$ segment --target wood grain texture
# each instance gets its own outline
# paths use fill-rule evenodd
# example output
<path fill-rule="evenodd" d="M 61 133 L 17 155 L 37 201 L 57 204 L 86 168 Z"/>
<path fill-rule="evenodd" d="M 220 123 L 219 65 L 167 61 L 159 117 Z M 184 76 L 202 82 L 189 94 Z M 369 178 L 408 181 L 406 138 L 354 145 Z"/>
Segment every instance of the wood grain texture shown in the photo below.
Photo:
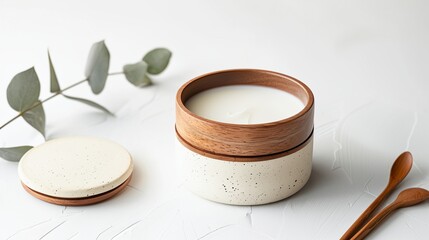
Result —
<path fill-rule="evenodd" d="M 419 204 L 429 199 L 429 193 L 426 189 L 420 188 L 408 188 L 410 189 L 403 190 L 393 202 L 383 209 L 377 214 L 350 239 L 353 240 L 362 240 L 377 226 L 388 216 L 394 211 L 400 208 L 410 207 L 414 205 Z"/>
<path fill-rule="evenodd" d="M 309 144 L 313 139 L 313 132 L 309 137 L 309 138 L 299 145 L 291 149 L 281 152 L 273 154 L 256 156 L 240 156 L 228 155 L 214 154 L 205 150 L 196 148 L 190 144 L 179 135 L 176 128 L 176 136 L 178 140 L 182 145 L 190 150 L 203 156 L 215 159 L 234 162 L 253 162 L 270 160 L 280 158 L 284 156 L 292 154 L 300 150 Z"/>
<path fill-rule="evenodd" d="M 101 202 L 111 198 L 122 191 L 127 186 L 131 179 L 131 175 L 126 181 L 117 187 L 111 190 L 101 194 L 93 196 L 82 198 L 59 198 L 47 195 L 33 190 L 28 187 L 23 183 L 22 184 L 23 188 L 30 194 L 35 197 L 43 201 L 54 204 L 58 205 L 67 206 L 80 206 L 89 205 Z"/>
<path fill-rule="evenodd" d="M 390 173 L 389 181 L 384 190 L 380 194 L 357 219 L 343 235 L 339 240 L 349 240 L 365 223 L 375 211 L 379 206 L 392 192 L 403 180 L 409 173 L 413 164 L 413 157 L 410 152 L 406 151 L 399 155 L 392 166 Z"/>
<path fill-rule="evenodd" d="M 202 149 L 207 152 L 217 155 L 240 156 L 259 156 L 277 154 L 294 148 L 301 144 L 308 139 L 313 130 L 314 106 L 314 97 L 310 89 L 304 84 L 298 80 L 289 76 L 271 71 L 251 69 L 237 69 L 235 70 L 227 70 L 210 73 L 193 79 L 186 83 L 178 90 L 176 98 L 176 125 L 177 133 L 188 143 L 198 149 Z M 187 100 L 196 94 L 205 90 L 217 87 L 229 85 L 254 85 L 270 87 L 282 90 L 292 94 L 300 99 L 305 105 L 304 109 L 294 116 L 278 121 L 268 123 L 254 124 L 232 124 L 219 122 L 203 118 L 191 112 L 186 108 L 185 104 Z"/>

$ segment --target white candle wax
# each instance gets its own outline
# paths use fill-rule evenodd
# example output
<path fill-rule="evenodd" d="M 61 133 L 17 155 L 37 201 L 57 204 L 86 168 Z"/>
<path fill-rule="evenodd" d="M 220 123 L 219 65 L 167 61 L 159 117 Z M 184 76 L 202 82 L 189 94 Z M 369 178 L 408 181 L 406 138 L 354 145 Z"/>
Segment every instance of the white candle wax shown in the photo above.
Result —
<path fill-rule="evenodd" d="M 214 121 L 237 124 L 254 124 L 272 122 L 284 119 L 292 116 L 303 110 L 304 104 L 298 98 L 291 94 L 281 90 L 269 87 L 249 85 L 233 85 L 231 86 L 226 86 L 210 89 L 197 94 L 189 99 L 185 104 L 190 111 L 200 116 Z"/>

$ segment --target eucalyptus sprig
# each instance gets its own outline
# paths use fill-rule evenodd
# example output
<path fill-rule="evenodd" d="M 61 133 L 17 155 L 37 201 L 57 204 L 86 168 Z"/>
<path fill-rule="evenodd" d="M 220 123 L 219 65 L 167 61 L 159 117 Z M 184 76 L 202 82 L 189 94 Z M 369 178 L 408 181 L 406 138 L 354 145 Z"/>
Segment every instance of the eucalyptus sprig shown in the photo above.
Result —
<path fill-rule="evenodd" d="M 77 101 L 95 108 L 104 112 L 110 115 L 114 115 L 108 109 L 97 103 L 90 100 L 64 94 L 68 90 L 83 83 L 88 82 L 91 89 L 94 94 L 98 94 L 102 92 L 105 86 L 108 76 L 113 75 L 124 74 L 126 79 L 135 86 L 140 87 L 145 87 L 152 83 L 150 76 L 159 74 L 165 70 L 169 63 L 172 54 L 167 48 L 156 48 L 148 52 L 141 60 L 136 63 L 124 65 L 122 72 L 109 73 L 110 55 L 109 51 L 104 41 L 100 41 L 92 45 L 88 58 L 85 73 L 85 78 L 65 88 L 61 88 L 53 65 L 51 57 L 48 50 L 48 56 L 50 76 L 50 92 L 53 94 L 44 100 L 39 100 L 40 94 L 40 82 L 34 67 L 19 73 L 14 76 L 8 86 L 7 91 L 7 99 L 10 106 L 19 113 L 16 116 L 0 126 L 0 130 L 14 121 L 21 117 L 30 125 L 39 132 L 46 138 L 45 133 L 46 119 L 43 104 L 51 99 L 60 95 L 68 99 Z M 33 147 L 31 146 L 20 146 L 14 147 L 0 148 L 0 157 L 9 161 L 19 161 L 24 154 Z"/>

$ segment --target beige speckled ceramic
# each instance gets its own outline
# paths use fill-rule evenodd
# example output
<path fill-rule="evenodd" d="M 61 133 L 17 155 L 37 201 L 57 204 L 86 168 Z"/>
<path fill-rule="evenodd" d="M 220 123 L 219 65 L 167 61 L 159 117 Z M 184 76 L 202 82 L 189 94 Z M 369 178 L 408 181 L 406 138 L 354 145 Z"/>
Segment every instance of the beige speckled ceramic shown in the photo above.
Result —
<path fill-rule="evenodd" d="M 177 153 L 182 163 L 182 169 L 184 178 L 187 188 L 201 197 L 214 201 L 228 204 L 241 205 L 256 205 L 269 203 L 279 201 L 292 195 L 302 188 L 307 182 L 311 174 L 312 162 L 313 143 L 311 138 L 301 149 L 293 153 L 281 157 L 263 161 L 247 162 L 227 161 L 211 158 L 192 151 L 181 144 L 177 144 Z"/>
<path fill-rule="evenodd" d="M 121 146 L 113 142 L 103 139 L 88 137 L 68 137 L 66 138 L 60 138 L 48 141 L 30 150 L 24 155 L 19 163 L 18 169 L 19 177 L 24 185 L 34 191 L 45 195 L 57 198 L 68 198 L 72 199 L 85 198 L 102 194 L 110 191 L 116 188 L 125 182 L 131 176 L 133 169 L 132 159 L 129 153 Z"/>

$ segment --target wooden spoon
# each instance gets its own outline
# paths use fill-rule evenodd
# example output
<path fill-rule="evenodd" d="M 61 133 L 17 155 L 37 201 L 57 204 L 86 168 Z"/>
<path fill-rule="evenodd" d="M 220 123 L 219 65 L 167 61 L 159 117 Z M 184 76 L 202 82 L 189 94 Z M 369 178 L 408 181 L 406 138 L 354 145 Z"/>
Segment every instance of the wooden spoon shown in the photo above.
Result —
<path fill-rule="evenodd" d="M 388 197 L 395 187 L 406 177 L 410 170 L 412 166 L 413 160 L 412 154 L 407 151 L 398 156 L 393 165 L 390 172 L 390 176 L 389 181 L 387 185 L 383 191 L 371 204 L 360 216 L 353 224 L 344 234 L 340 239 L 343 240 L 349 240 L 360 228 L 380 204 L 384 199 Z"/>
<path fill-rule="evenodd" d="M 395 210 L 401 208 L 412 206 L 420 203 L 424 201 L 429 199 L 429 193 L 426 189 L 420 188 L 410 188 L 401 192 L 396 199 L 396 200 L 389 205 L 376 215 L 362 228 L 350 239 L 355 240 L 359 240 L 363 239 L 384 219 L 391 213 Z"/>

